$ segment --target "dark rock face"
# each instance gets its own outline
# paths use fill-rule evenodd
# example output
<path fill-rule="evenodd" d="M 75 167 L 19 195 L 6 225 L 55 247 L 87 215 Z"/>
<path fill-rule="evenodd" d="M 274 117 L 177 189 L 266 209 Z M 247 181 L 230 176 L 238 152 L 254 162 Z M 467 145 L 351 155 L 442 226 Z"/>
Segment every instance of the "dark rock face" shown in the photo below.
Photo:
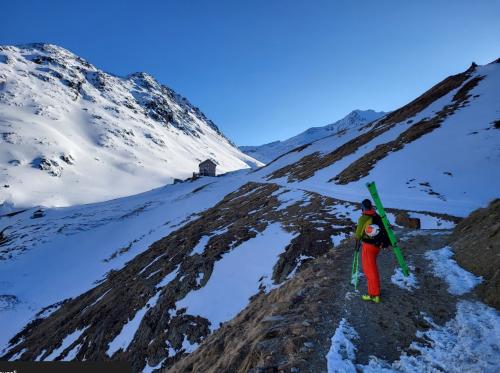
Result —
<path fill-rule="evenodd" d="M 60 157 L 61 160 L 70 165 L 72 165 L 76 162 L 75 161 L 71 154 L 62 154 Z"/>
<path fill-rule="evenodd" d="M 63 171 L 63 167 L 55 160 L 46 158 L 44 157 L 40 157 L 33 160 L 32 163 L 33 166 L 40 169 L 40 170 L 45 171 L 50 175 L 55 177 L 59 177 L 61 176 Z"/>

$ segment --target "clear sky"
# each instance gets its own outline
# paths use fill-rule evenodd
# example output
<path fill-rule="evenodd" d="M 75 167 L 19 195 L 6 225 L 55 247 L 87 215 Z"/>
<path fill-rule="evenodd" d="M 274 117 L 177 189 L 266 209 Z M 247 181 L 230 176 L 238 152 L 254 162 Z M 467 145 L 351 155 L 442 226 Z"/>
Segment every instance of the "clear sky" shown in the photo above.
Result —
<path fill-rule="evenodd" d="M 186 97 L 218 125 L 224 133 L 239 145 L 255 145 L 290 137 L 312 126 L 324 125 L 339 119 L 354 109 L 392 110 L 406 103 L 448 75 L 465 70 L 473 60 L 481 65 L 500 57 L 500 0 L 344 0 L 157 0 L 127 1 L 16 0 L 1 2 L 0 44 L 17 44 L 40 41 L 58 44 L 85 58 L 103 70 L 120 75 L 144 70 Z"/>

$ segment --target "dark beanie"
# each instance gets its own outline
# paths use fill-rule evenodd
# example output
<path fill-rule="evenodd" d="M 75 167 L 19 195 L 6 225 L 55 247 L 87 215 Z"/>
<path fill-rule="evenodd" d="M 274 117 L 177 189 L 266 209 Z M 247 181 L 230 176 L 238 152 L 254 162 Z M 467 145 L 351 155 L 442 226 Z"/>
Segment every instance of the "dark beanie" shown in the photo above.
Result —
<path fill-rule="evenodd" d="M 368 210 L 372 209 L 372 202 L 368 199 L 364 199 L 361 203 L 362 207 L 364 210 Z"/>

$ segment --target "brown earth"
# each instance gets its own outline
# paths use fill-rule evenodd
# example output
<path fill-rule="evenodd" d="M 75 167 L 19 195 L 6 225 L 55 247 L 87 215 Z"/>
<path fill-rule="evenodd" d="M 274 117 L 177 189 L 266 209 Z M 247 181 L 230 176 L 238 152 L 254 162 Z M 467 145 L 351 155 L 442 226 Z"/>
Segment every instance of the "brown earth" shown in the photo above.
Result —
<path fill-rule="evenodd" d="M 477 210 L 456 226 L 452 238 L 451 244 L 455 252 L 455 256 L 458 264 L 474 274 L 483 277 L 483 283 L 478 286 L 477 292 L 484 302 L 500 310 L 500 199 L 496 199 L 490 203 L 488 207 Z"/>
<path fill-rule="evenodd" d="M 362 178 L 368 175 L 378 161 L 384 158 L 390 153 L 400 150 L 406 145 L 433 131 L 441 126 L 442 122 L 448 117 L 454 114 L 455 111 L 468 103 L 471 98 L 470 91 L 485 77 L 479 76 L 466 82 L 458 91 L 454 96 L 451 104 L 445 106 L 444 108 L 437 112 L 435 116 L 429 119 L 424 119 L 413 125 L 403 132 L 395 139 L 386 143 L 378 145 L 371 151 L 367 153 L 353 162 L 330 181 L 335 180 L 336 183 L 344 185 Z"/>
<path fill-rule="evenodd" d="M 383 303 L 377 305 L 362 301 L 349 283 L 352 257 L 352 242 L 346 242 L 317 259 L 308 262 L 298 273 L 279 288 L 267 294 L 260 294 L 234 319 L 227 323 L 206 339 L 196 351 L 179 361 L 164 372 L 229 372 L 233 373 L 302 372 L 326 372 L 326 355 L 330 346 L 330 339 L 342 318 L 346 318 L 359 334 L 361 343 L 357 343 L 357 363 L 367 363 L 371 354 L 390 362 L 396 360 L 404 350 L 413 353 L 409 348 L 411 342 L 416 340 L 416 331 L 430 328 L 423 315 L 431 316 L 437 324 L 442 324 L 454 316 L 456 299 L 448 293 L 446 284 L 433 275 L 423 254 L 427 250 L 440 248 L 446 244 L 448 235 L 417 235 L 404 242 L 403 246 L 407 261 L 418 278 L 420 288 L 411 293 L 398 287 L 389 281 L 396 265 L 393 253 L 387 250 L 382 252 L 378 261 L 381 274 Z M 364 280 L 360 279 L 361 290 L 364 291 Z"/>
<path fill-rule="evenodd" d="M 462 85 L 470 76 L 476 70 L 473 64 L 469 69 L 462 73 L 448 77 L 408 104 L 391 113 L 379 120 L 366 125 L 361 129 L 367 129 L 374 126 L 366 132 L 342 145 L 324 156 L 319 152 L 315 152 L 304 157 L 294 163 L 281 168 L 268 175 L 268 180 L 287 176 L 289 182 L 307 179 L 314 175 L 316 171 L 329 166 L 347 156 L 354 153 L 362 146 L 366 144 L 378 136 L 394 127 L 396 124 L 401 123 L 420 112 L 437 100 Z M 409 132 L 408 136 L 413 135 Z"/>

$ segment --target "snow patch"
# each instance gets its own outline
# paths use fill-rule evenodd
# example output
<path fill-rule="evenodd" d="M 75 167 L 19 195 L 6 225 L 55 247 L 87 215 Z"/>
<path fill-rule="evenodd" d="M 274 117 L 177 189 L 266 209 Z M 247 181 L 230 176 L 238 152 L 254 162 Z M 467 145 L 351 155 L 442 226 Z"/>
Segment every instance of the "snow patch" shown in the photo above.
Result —
<path fill-rule="evenodd" d="M 161 368 L 161 366 L 166 359 L 167 358 L 163 358 L 158 364 L 154 366 L 151 366 L 146 362 L 145 368 L 144 366 L 142 373 L 151 373 L 155 370 Z"/>
<path fill-rule="evenodd" d="M 179 266 L 177 266 L 176 269 L 171 272 L 164 277 L 156 286 L 157 288 L 161 288 L 167 285 L 177 277 L 178 273 Z"/>
<path fill-rule="evenodd" d="M 451 229 L 455 227 L 455 223 L 449 220 L 444 219 L 430 215 L 421 213 L 410 212 L 408 217 L 420 219 L 421 229 Z"/>
<path fill-rule="evenodd" d="M 189 341 L 185 335 L 182 343 L 182 347 L 187 353 L 191 353 L 197 349 L 198 348 L 198 344 L 189 342 Z"/>
<path fill-rule="evenodd" d="M 409 355 L 403 354 L 400 359 L 390 365 L 383 361 L 372 358 L 367 366 L 362 367 L 364 372 L 439 372 L 443 371 L 455 373 L 470 372 L 497 372 L 500 352 L 500 317 L 497 311 L 479 302 L 461 301 L 457 307 L 457 313 L 455 317 L 443 326 L 436 326 L 432 329 L 424 332 L 417 332 L 417 337 L 426 339 L 429 343 L 424 344 L 413 342 L 410 347 L 411 350 L 419 352 L 419 355 Z"/>
<path fill-rule="evenodd" d="M 410 272 L 408 276 L 404 276 L 404 275 L 400 267 L 396 268 L 394 273 L 391 277 L 391 282 L 402 289 L 412 291 L 419 288 L 417 279 L 414 272 L 415 267 L 409 266 Z"/>
<path fill-rule="evenodd" d="M 367 373 L 426 372 L 449 372 L 453 373 L 472 372 L 498 372 L 498 366 L 500 346 L 500 317 L 498 311 L 479 302 L 460 301 L 457 306 L 457 315 L 443 326 L 433 324 L 433 328 L 424 332 L 418 331 L 416 337 L 426 339 L 426 344 L 414 342 L 410 345 L 411 355 L 403 353 L 398 360 L 391 364 L 374 356 L 370 358 L 368 365 L 355 364 L 356 356 L 356 348 L 353 342 L 359 338 L 354 328 L 343 318 L 331 340 L 331 347 L 326 357 L 327 361 L 328 373 L 354 373 L 358 371 Z"/>
<path fill-rule="evenodd" d="M 246 306 L 250 297 L 259 291 L 259 278 L 271 278 L 274 264 L 286 245 L 290 242 L 294 235 L 283 230 L 279 224 L 272 224 L 254 238 L 243 243 L 228 253 L 215 263 L 211 277 L 203 288 L 192 291 L 183 299 L 176 303 L 176 309 L 186 307 L 188 314 L 202 316 L 210 321 L 212 330 L 218 329 L 220 323 L 231 319 Z"/>
<path fill-rule="evenodd" d="M 334 247 L 335 247 L 339 246 L 341 242 L 347 238 L 347 234 L 346 234 L 342 232 L 341 233 L 334 235 L 331 236 L 331 241 Z"/>
<path fill-rule="evenodd" d="M 151 308 L 155 306 L 157 302 L 161 292 L 157 292 L 146 304 L 143 308 L 136 312 L 135 316 L 124 325 L 121 331 L 108 346 L 107 355 L 112 357 L 114 353 L 120 349 L 126 351 L 132 340 L 146 312 Z"/>
<path fill-rule="evenodd" d="M 84 327 L 86 328 L 76 330 L 72 333 L 66 336 L 63 340 L 60 347 L 52 351 L 50 355 L 43 359 L 45 361 L 51 361 L 57 358 L 61 353 L 78 339 L 88 327 Z M 71 352 L 75 349 L 73 349 L 67 354 L 71 354 Z M 76 354 L 77 352 L 73 354 L 77 355 Z"/>
<path fill-rule="evenodd" d="M 203 236 L 198 243 L 193 249 L 191 253 L 191 255 L 196 255 L 194 254 L 202 255 L 207 244 L 211 236 Z"/>
<path fill-rule="evenodd" d="M 340 323 L 331 339 L 331 348 L 326 356 L 327 362 L 327 369 L 328 373 L 356 373 L 356 368 L 354 364 L 356 353 L 356 348 L 352 341 L 358 339 L 359 337 L 356 331 L 348 322 L 344 317 L 340 322 Z"/>
<path fill-rule="evenodd" d="M 482 282 L 482 277 L 478 277 L 460 267 L 452 258 L 453 254 L 450 247 L 448 246 L 438 250 L 427 251 L 424 256 L 431 261 L 434 274 L 444 279 L 447 283 L 449 292 L 455 295 L 461 295 L 466 293 L 473 289 L 477 285 Z"/>

